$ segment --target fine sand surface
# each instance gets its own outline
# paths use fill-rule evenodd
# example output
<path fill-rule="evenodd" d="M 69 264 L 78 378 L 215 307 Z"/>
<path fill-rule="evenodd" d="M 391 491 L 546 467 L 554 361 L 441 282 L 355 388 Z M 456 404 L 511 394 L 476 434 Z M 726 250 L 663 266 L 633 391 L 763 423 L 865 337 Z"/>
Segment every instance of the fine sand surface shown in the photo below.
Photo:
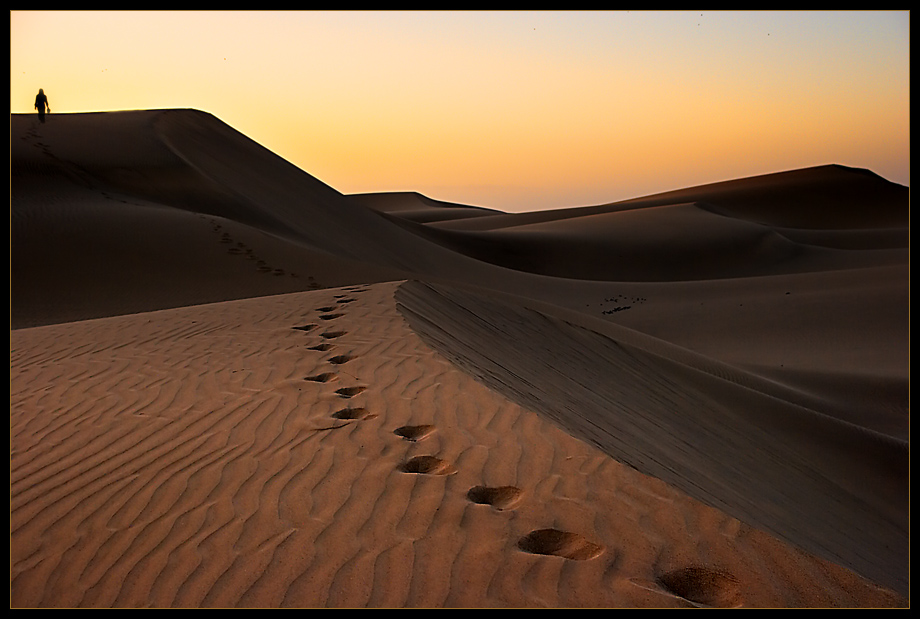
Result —
<path fill-rule="evenodd" d="M 832 165 L 719 183 L 606 205 L 517 214 L 442 202 L 414 193 L 343 195 L 208 115 L 192 109 L 49 116 L 11 115 L 11 607 L 884 607 L 909 605 L 909 190 L 866 171 Z"/>

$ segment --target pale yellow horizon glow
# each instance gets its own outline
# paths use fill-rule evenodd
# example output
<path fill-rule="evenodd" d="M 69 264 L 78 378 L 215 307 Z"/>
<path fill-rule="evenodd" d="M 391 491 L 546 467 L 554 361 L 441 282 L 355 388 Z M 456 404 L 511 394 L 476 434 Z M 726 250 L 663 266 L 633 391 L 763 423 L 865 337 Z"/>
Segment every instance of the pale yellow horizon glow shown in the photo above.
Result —
<path fill-rule="evenodd" d="M 909 186 L 909 12 L 333 12 L 11 11 L 11 113 L 29 113 L 39 87 L 48 94 L 53 113 L 130 109 L 193 108 L 206 111 L 343 193 L 414 190 L 437 199 L 517 212 L 604 203 L 710 182 L 829 163 L 867 168 L 892 181 Z"/>

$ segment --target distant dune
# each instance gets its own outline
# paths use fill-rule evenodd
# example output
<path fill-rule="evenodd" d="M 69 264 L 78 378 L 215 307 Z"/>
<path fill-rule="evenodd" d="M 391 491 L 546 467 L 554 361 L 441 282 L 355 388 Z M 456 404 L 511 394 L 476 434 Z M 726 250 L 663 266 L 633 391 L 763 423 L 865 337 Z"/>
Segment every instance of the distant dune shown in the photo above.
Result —
<path fill-rule="evenodd" d="M 51 115 L 42 126 L 33 115 L 11 115 L 11 607 L 886 607 L 909 606 L 909 318 L 910 232 L 909 190 L 865 170 L 830 165 L 734 180 L 603 205 L 516 214 L 434 200 L 416 192 L 343 195 L 213 117 L 193 109 Z"/>

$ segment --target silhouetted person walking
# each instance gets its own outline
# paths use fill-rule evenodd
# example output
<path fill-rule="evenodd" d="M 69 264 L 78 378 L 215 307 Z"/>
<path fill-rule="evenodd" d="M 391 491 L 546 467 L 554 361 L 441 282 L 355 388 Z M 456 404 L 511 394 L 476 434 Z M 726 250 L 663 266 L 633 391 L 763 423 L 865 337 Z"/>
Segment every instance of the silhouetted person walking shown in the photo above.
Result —
<path fill-rule="evenodd" d="M 46 108 L 48 113 L 50 113 L 50 107 L 46 96 L 43 91 L 44 90 L 40 88 L 35 100 L 35 107 L 38 111 L 39 119 L 41 123 L 45 123 L 45 118 Z"/>

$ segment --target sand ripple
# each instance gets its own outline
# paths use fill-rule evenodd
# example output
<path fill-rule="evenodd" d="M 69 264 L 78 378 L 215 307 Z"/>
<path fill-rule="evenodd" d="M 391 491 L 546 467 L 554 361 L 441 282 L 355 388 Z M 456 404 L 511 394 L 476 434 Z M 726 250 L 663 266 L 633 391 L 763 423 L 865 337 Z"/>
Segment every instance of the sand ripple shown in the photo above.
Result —
<path fill-rule="evenodd" d="M 396 283 L 301 293 L 15 331 L 11 333 L 11 607 L 595 607 L 681 605 L 679 598 L 632 585 L 632 578 L 655 583 L 659 574 L 697 562 L 703 552 L 733 573 L 748 605 L 892 604 L 898 599 L 840 568 L 797 552 L 652 478 L 641 475 L 479 383 L 432 350 L 413 333 L 396 308 Z M 319 319 L 318 308 L 338 306 L 337 333 L 293 329 Z M 780 577 L 771 576 L 776 565 L 793 566 Z M 305 380 L 332 374 L 336 380 Z"/>

